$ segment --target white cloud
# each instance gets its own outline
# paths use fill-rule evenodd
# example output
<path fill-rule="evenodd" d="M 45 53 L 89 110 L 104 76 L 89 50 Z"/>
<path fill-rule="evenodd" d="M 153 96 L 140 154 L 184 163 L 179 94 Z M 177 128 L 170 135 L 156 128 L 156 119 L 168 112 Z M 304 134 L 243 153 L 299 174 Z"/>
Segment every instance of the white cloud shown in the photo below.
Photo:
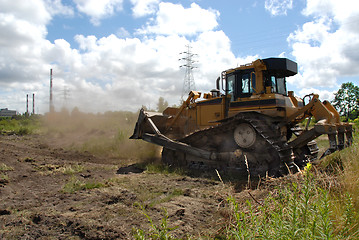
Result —
<path fill-rule="evenodd" d="M 86 14 L 87 15 L 91 18 L 91 22 L 96 26 L 100 25 L 100 23 L 101 19 L 111 16 L 117 11 L 118 11 L 122 10 L 123 6 L 122 7 L 123 1 L 124 0 L 73 0 L 76 4 L 77 9 L 81 12 Z"/>
<path fill-rule="evenodd" d="M 160 0 L 131 0 L 132 4 L 134 5 L 132 9 L 134 18 L 135 17 L 142 17 L 151 14 L 155 13 L 156 9 L 157 10 Z"/>
<path fill-rule="evenodd" d="M 48 10 L 51 15 L 57 15 L 72 16 L 74 15 L 74 11 L 72 7 L 68 6 L 62 4 L 62 0 L 45 0 L 46 5 Z"/>
<path fill-rule="evenodd" d="M 191 44 L 193 52 L 199 55 L 195 58 L 198 62 L 195 65 L 199 68 L 194 70 L 194 74 L 197 90 L 202 91 L 208 91 L 215 88 L 215 81 L 218 76 L 220 76 L 221 72 L 227 69 L 239 66 L 239 65 L 249 63 L 255 60 L 258 56 L 249 56 L 244 58 L 236 57 L 231 50 L 231 44 L 230 40 L 223 31 L 209 31 L 200 34 L 195 42 Z"/>
<path fill-rule="evenodd" d="M 14 82 L 19 82 L 23 83 L 35 79 L 40 75 L 37 69 L 44 65 L 41 59 L 41 45 L 46 44 L 45 38 L 47 34 L 46 24 L 51 20 L 51 16 L 47 11 L 45 5 L 42 1 L 20 1 L 13 0 L 9 1 L 1 1 L 0 4 L 0 74 L 0 83 L 5 88 L 9 87 Z"/>
<path fill-rule="evenodd" d="M 222 71 L 242 63 L 249 62 L 254 59 L 243 59 L 232 55 L 230 40 L 223 31 L 214 31 L 219 13 L 213 10 L 202 9 L 196 4 L 192 4 L 190 8 L 185 8 L 180 5 L 161 3 L 154 25 L 148 25 L 144 30 L 148 31 L 149 35 L 138 35 L 142 38 L 122 36 L 128 32 L 124 29 L 118 31 L 123 34 L 105 36 L 100 38 L 94 35 L 75 35 L 75 42 L 80 46 L 76 50 L 65 39 L 57 39 L 51 42 L 46 39 L 47 31 L 47 26 L 54 14 L 60 14 L 71 15 L 71 11 L 57 1 L 58 6 L 51 10 L 44 2 L 35 0 L 37 8 L 32 5 L 17 4 L 0 13 L 0 89 L 2 96 L 0 100 L 0 107 L 14 108 L 21 112 L 25 112 L 25 100 L 26 94 L 36 93 L 36 111 L 43 113 L 49 109 L 49 69 L 53 69 L 53 83 L 54 101 L 56 110 L 60 110 L 65 100 L 63 90 L 68 88 L 67 101 L 69 110 L 77 105 L 82 111 L 97 112 L 112 110 L 138 110 L 141 105 L 146 105 L 154 108 L 160 96 L 164 97 L 170 104 L 178 104 L 182 89 L 184 74 L 179 67 L 179 53 L 185 50 L 185 45 L 190 43 L 193 47 L 193 51 L 198 54 L 198 69 L 194 71 L 196 84 L 201 91 L 208 91 L 215 87 L 215 81 Z M 187 28 L 180 20 L 187 17 Z M 167 24 L 181 24 L 175 28 Z M 183 35 L 191 35 L 191 42 Z M 164 21 L 167 17 L 168 23 Z"/>
<path fill-rule="evenodd" d="M 33 25 L 39 25 L 48 23 L 51 19 L 51 15 L 46 9 L 45 3 L 41 0 L 24 1 L 20 0 L 0 0 L 0 15 L 9 15 L 18 20 L 30 21 Z"/>
<path fill-rule="evenodd" d="M 287 15 L 287 12 L 288 10 L 293 8 L 293 0 L 265 0 L 265 9 L 270 12 L 270 14 L 274 16 L 281 15 Z"/>
<path fill-rule="evenodd" d="M 139 30 L 138 29 L 138 33 L 143 34 L 158 34 L 169 35 L 173 34 L 186 35 L 192 35 L 212 30 L 218 26 L 217 18 L 219 17 L 219 12 L 211 9 L 203 9 L 198 5 L 196 3 L 192 3 L 190 8 L 184 8 L 181 4 L 176 4 L 161 2 L 155 19 L 153 22 L 148 22 L 146 27 Z"/>
<path fill-rule="evenodd" d="M 121 27 L 117 30 L 116 34 L 118 37 L 123 38 L 130 37 L 131 34 L 123 27 Z"/>
<path fill-rule="evenodd" d="M 355 0 L 345 0 L 339 2 L 335 0 L 318 1 L 308 0 L 305 10 L 303 12 L 306 16 L 315 18 L 314 20 L 306 23 L 296 31 L 289 36 L 288 40 L 293 50 L 292 54 L 296 59 L 302 73 L 299 77 L 301 78 L 300 83 L 300 87 L 311 86 L 318 86 L 333 87 L 337 85 L 337 78 L 344 76 L 359 75 L 359 70 L 357 67 L 359 63 L 359 29 L 358 25 L 359 17 L 359 8 L 353 7 L 357 5 Z"/>
<path fill-rule="evenodd" d="M 314 93 L 319 95 L 319 99 L 323 101 L 326 100 L 330 101 L 334 99 L 334 94 L 335 92 L 330 91 L 321 89 L 311 88 L 304 88 L 299 91 L 299 96 L 302 98 L 307 95 Z M 305 99 L 306 103 L 308 103 L 308 98 Z"/>

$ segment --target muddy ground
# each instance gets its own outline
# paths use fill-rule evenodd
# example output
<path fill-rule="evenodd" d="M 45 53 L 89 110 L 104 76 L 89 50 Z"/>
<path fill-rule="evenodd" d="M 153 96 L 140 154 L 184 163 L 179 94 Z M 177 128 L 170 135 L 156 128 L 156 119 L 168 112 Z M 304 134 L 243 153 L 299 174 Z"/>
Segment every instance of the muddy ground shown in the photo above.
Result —
<path fill-rule="evenodd" d="M 151 229 L 144 212 L 152 219 L 154 224 L 159 225 L 164 217 L 166 210 L 168 215 L 168 227 L 178 227 L 173 231 L 173 235 L 179 238 L 199 239 L 200 235 L 203 239 L 213 239 L 216 235 L 220 235 L 225 223 L 229 220 L 229 211 L 226 200 L 229 195 L 234 196 L 240 201 L 260 201 L 268 194 L 267 189 L 255 186 L 256 190 L 247 190 L 247 183 L 221 182 L 215 179 L 174 174 L 156 173 L 135 168 L 122 168 L 126 165 L 122 160 L 101 158 L 90 154 L 67 150 L 49 143 L 39 135 L 19 137 L 14 136 L 0 136 L 0 214 L 0 239 L 133 239 L 133 229 L 142 229 L 146 231 Z M 141 210 L 141 205 L 145 210 Z"/>

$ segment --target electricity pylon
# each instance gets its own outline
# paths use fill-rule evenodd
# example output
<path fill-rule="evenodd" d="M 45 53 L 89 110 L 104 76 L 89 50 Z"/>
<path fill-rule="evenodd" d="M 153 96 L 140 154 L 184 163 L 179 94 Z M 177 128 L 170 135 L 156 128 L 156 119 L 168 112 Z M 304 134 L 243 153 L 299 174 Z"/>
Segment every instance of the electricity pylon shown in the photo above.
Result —
<path fill-rule="evenodd" d="M 182 92 L 181 99 L 182 101 L 186 100 L 187 96 L 191 90 L 195 90 L 195 83 L 192 70 L 197 67 L 193 66 L 193 65 L 195 62 L 193 59 L 194 56 L 198 54 L 193 54 L 191 51 L 191 47 L 188 43 L 188 45 L 186 45 L 187 50 L 185 52 L 179 53 L 186 55 L 178 60 L 185 61 L 185 64 L 184 64 L 179 67 L 185 67 L 185 75 L 184 79 Z"/>

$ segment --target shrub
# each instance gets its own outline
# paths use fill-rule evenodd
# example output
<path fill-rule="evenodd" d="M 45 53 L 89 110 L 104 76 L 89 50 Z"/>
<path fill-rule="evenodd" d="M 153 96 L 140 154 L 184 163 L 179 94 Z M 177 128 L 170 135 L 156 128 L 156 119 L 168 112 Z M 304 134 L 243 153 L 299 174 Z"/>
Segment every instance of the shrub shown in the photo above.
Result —
<path fill-rule="evenodd" d="M 40 129 L 41 121 L 42 120 L 38 117 L 36 116 L 26 117 L 20 117 L 15 119 L 6 118 L 0 119 L 0 133 L 3 134 L 8 135 L 13 134 L 22 135 L 26 135 L 34 133 L 36 130 Z"/>

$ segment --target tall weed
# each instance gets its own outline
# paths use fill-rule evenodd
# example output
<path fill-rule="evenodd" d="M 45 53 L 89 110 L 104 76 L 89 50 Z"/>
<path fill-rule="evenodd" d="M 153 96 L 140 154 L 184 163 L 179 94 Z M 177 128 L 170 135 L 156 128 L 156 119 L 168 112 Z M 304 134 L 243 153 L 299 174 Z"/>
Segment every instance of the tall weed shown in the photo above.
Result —
<path fill-rule="evenodd" d="M 240 206 L 232 196 L 228 200 L 232 210 L 232 219 L 225 234 L 226 239 L 341 239 L 345 238 L 354 239 L 359 236 L 356 231 L 348 235 L 348 229 L 353 228 L 354 216 L 358 214 L 354 211 L 350 200 L 347 205 L 345 211 L 341 212 L 341 217 L 344 221 L 343 226 L 338 226 L 334 219 L 332 208 L 333 203 L 330 194 L 328 190 L 320 188 L 310 170 L 312 165 L 308 165 L 305 169 L 303 173 L 302 179 L 287 186 L 271 193 L 260 206 L 253 206 L 248 200 L 245 206 Z"/>
<path fill-rule="evenodd" d="M 166 210 L 164 208 L 164 216 L 162 219 L 160 224 L 156 225 L 153 221 L 151 217 L 146 213 L 145 208 L 141 205 L 137 204 L 143 214 L 147 219 L 150 225 L 150 229 L 147 231 L 145 231 L 141 229 L 133 229 L 133 235 L 134 239 L 139 240 L 151 239 L 152 240 L 176 240 L 176 238 L 172 236 L 171 232 L 177 228 L 178 227 L 172 227 L 172 228 L 168 226 L 168 215 Z"/>

